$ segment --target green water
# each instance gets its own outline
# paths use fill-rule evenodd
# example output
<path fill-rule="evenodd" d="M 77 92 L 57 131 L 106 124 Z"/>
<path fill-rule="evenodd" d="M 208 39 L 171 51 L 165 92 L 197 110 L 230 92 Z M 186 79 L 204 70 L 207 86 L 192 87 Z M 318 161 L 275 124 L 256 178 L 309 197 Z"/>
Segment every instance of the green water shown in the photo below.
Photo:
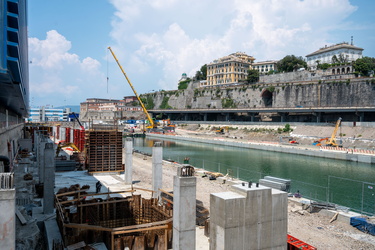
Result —
<path fill-rule="evenodd" d="M 304 156 L 241 148 L 175 140 L 166 140 L 142 138 L 134 138 L 134 149 L 148 153 L 152 153 L 152 146 L 155 141 L 161 141 L 163 146 L 163 159 L 176 161 L 182 163 L 185 157 L 189 157 L 191 165 L 211 171 L 220 172 L 224 174 L 228 173 L 233 176 L 242 180 L 255 182 L 267 175 L 288 179 L 292 180 L 291 185 L 291 193 L 299 191 L 303 197 L 326 202 L 334 203 L 344 207 L 349 207 L 354 211 L 375 214 L 375 165 L 345 161 L 334 160 L 316 157 Z"/>

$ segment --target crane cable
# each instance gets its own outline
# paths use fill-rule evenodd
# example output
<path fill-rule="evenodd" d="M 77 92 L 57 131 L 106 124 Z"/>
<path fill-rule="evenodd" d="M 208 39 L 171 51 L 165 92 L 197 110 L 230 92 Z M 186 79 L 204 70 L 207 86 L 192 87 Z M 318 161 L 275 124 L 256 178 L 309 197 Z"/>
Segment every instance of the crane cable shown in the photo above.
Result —
<path fill-rule="evenodd" d="M 108 59 L 109 55 L 108 54 L 108 50 L 106 50 L 106 54 L 107 68 L 107 74 L 106 78 L 107 88 L 107 93 L 108 95 L 108 91 L 109 79 L 109 64 Z"/>

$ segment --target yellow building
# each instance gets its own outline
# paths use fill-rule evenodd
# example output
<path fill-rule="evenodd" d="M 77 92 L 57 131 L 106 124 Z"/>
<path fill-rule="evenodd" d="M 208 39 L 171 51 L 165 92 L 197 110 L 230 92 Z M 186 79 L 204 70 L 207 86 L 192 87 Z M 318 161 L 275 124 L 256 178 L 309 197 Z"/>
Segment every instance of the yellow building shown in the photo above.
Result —
<path fill-rule="evenodd" d="M 207 65 L 207 81 L 201 82 L 201 87 L 223 85 L 239 83 L 247 78 L 248 70 L 252 68 L 252 63 L 254 62 L 255 58 L 246 54 L 242 52 L 237 52 L 229 55 L 213 61 L 213 62 Z"/>

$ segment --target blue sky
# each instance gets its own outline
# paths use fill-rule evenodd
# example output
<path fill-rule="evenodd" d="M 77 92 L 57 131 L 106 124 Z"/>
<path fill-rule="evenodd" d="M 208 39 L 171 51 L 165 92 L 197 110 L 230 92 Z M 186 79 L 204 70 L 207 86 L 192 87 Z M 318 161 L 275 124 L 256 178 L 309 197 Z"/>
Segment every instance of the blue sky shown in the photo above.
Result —
<path fill-rule="evenodd" d="M 77 105 L 89 98 L 105 98 L 120 99 L 134 94 L 106 47 L 111 46 L 138 93 L 147 93 L 152 91 L 177 89 L 178 80 L 184 72 L 191 76 L 203 65 L 223 56 L 239 51 L 252 55 L 259 61 L 280 59 L 287 55 L 304 56 L 324 46 L 342 42 L 349 42 L 353 35 L 355 45 L 364 48 L 364 56 L 375 57 L 375 0 L 242 0 L 224 1 L 204 0 L 64 0 L 29 0 L 28 5 L 28 16 L 31 106 L 49 106 Z"/>

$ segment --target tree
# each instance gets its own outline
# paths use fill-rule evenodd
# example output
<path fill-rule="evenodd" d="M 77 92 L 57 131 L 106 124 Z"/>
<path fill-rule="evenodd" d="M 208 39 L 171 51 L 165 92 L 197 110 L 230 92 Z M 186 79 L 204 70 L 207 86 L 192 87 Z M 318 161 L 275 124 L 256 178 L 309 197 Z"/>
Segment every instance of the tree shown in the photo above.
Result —
<path fill-rule="evenodd" d="M 200 70 L 196 72 L 195 78 L 197 79 L 195 80 L 206 80 L 207 78 L 207 64 L 203 64 L 205 65 L 201 66 Z"/>
<path fill-rule="evenodd" d="M 296 70 L 300 68 L 307 68 L 307 64 L 303 58 L 302 56 L 297 57 L 294 55 L 287 55 L 277 63 L 277 67 L 279 72 L 291 72 Z"/>
<path fill-rule="evenodd" d="M 321 64 L 320 64 L 316 67 L 319 69 L 325 70 L 329 68 L 330 66 L 331 68 L 331 64 L 325 63 Z"/>
<path fill-rule="evenodd" d="M 248 69 L 248 73 L 246 81 L 247 84 L 254 83 L 259 81 L 259 71 L 254 69 L 250 69 L 249 71 Z"/>
<path fill-rule="evenodd" d="M 187 80 L 181 81 L 178 83 L 178 90 L 182 90 L 187 88 L 189 83 L 191 80 L 190 78 L 185 79 Z"/>
<path fill-rule="evenodd" d="M 375 58 L 369 57 L 362 57 L 364 58 L 357 59 L 353 64 L 353 66 L 356 72 L 364 76 L 369 76 L 369 75 L 374 73 L 375 69 Z"/>

